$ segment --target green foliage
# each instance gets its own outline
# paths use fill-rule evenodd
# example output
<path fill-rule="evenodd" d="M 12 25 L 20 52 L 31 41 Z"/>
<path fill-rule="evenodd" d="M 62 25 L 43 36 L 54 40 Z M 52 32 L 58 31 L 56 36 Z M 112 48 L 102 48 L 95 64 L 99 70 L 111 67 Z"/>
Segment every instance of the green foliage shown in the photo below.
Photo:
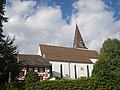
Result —
<path fill-rule="evenodd" d="M 6 83 L 1 86 L 0 85 L 0 90 L 25 90 L 24 85 L 25 87 L 25 83 L 23 82 L 16 82 L 12 83 Z"/>
<path fill-rule="evenodd" d="M 110 83 L 105 84 L 98 81 L 93 78 L 79 78 L 81 79 L 69 80 L 59 80 L 49 81 L 47 80 L 43 81 L 39 81 L 32 83 L 32 81 L 31 81 L 29 86 L 26 87 L 25 83 L 24 82 L 18 83 L 14 83 L 6 85 L 7 88 L 3 88 L 2 90 L 119 90 L 119 88 L 120 86 L 116 87 L 114 85 L 112 86 L 108 84 Z"/>
<path fill-rule="evenodd" d="M 120 41 L 116 39 L 107 39 L 103 44 L 103 45 L 100 51 L 100 57 L 98 63 L 97 61 L 95 65 L 94 66 L 94 68 L 92 73 L 92 77 L 96 79 L 95 80 L 99 83 L 103 84 L 104 87 L 104 84 L 106 88 L 110 90 L 111 89 L 115 89 L 115 90 L 119 89 L 120 90 Z"/>
<path fill-rule="evenodd" d="M 7 22 L 7 17 L 4 17 L 5 13 L 3 12 L 5 12 L 4 7 L 5 6 L 4 1 L 6 0 L 0 0 L 0 43 L 2 40 L 2 38 L 4 38 L 2 27 L 3 27 L 3 23 L 2 25 L 3 22 Z"/>
<path fill-rule="evenodd" d="M 13 83 L 8 83 L 10 84 L 6 84 L 5 89 L 6 90 L 17 90 L 17 89 L 14 85 Z"/>
<path fill-rule="evenodd" d="M 18 72 L 22 64 L 20 63 L 21 62 L 17 63 L 17 56 L 18 52 L 16 51 L 17 47 L 13 45 L 14 40 L 15 39 L 11 40 L 8 38 L 2 43 L 1 44 L 2 46 L 0 48 L 1 51 L 0 52 L 1 56 L 0 61 L 0 78 L 1 82 L 0 83 L 3 83 L 8 81 L 9 72 L 11 72 L 11 77 L 14 82 L 15 77 L 18 75 Z"/>
<path fill-rule="evenodd" d="M 61 80 L 47 81 L 43 81 L 37 82 L 34 86 L 35 90 L 106 90 L 109 88 L 107 86 L 101 83 L 97 82 L 96 81 L 95 79 L 91 78 L 79 78 L 81 79 L 71 80 Z"/>
<path fill-rule="evenodd" d="M 120 41 L 116 39 L 107 39 L 103 44 L 103 45 L 100 51 L 100 56 L 104 58 L 112 59 L 118 57 L 120 57 Z"/>
<path fill-rule="evenodd" d="M 35 90 L 35 86 L 36 82 L 40 81 L 40 79 L 37 73 L 35 72 L 34 72 L 30 71 L 32 72 L 28 72 L 25 79 L 25 90 Z"/>
<path fill-rule="evenodd" d="M 17 56 L 18 52 L 16 51 L 17 47 L 13 45 L 14 41 L 14 37 L 12 40 L 7 36 L 6 37 L 3 33 L 3 28 L 2 30 L 3 26 L 3 22 L 7 22 L 7 17 L 3 16 L 6 14 L 4 12 L 6 11 L 4 10 L 5 2 L 4 4 L 5 0 L 0 0 L 0 84 L 3 84 L 8 81 L 8 75 L 9 77 L 8 73 L 11 72 L 12 74 L 12 80 L 14 80 L 18 73 L 17 73 L 21 65 L 21 63 L 17 63 Z"/>

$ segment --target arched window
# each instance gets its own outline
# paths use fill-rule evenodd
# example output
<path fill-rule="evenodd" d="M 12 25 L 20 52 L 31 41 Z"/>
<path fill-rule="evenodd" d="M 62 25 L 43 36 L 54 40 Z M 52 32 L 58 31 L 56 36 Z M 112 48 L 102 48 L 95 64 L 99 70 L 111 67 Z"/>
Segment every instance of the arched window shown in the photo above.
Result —
<path fill-rule="evenodd" d="M 76 65 L 74 65 L 75 77 L 76 80 L 77 76 Z"/>
<path fill-rule="evenodd" d="M 89 66 L 87 64 L 87 75 L 89 78 Z"/>
<path fill-rule="evenodd" d="M 60 66 L 60 74 L 62 79 L 63 77 L 63 73 L 62 70 L 63 72 L 62 67 L 62 63 Z"/>

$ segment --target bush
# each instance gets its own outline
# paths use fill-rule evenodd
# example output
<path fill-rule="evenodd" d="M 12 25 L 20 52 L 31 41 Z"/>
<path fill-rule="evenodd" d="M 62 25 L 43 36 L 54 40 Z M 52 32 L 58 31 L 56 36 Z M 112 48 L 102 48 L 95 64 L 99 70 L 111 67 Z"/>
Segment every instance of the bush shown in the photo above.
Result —
<path fill-rule="evenodd" d="M 35 72 L 31 72 L 33 71 L 29 72 L 28 72 L 25 79 L 25 90 L 35 90 L 35 89 L 36 85 L 35 87 L 36 82 L 40 81 L 40 79 L 37 73 Z"/>
<path fill-rule="evenodd" d="M 32 81 L 27 84 L 27 87 L 26 84 L 22 82 L 23 83 L 14 83 L 8 84 L 4 85 L 7 87 L 6 88 L 0 89 L 1 90 L 119 90 L 120 85 L 119 87 L 118 85 L 117 87 L 114 85 L 110 86 L 112 85 L 110 83 L 106 83 L 100 82 L 96 80 L 95 79 L 90 77 L 91 78 L 82 78 L 74 80 L 59 80 L 49 81 L 47 80 L 43 81 L 39 81 L 32 83 Z"/>
<path fill-rule="evenodd" d="M 25 88 L 24 89 L 25 83 L 21 82 L 15 82 L 13 83 L 6 83 L 2 85 L 0 85 L 0 90 L 24 90 Z"/>
<path fill-rule="evenodd" d="M 92 73 L 92 77 L 95 78 L 96 82 L 100 84 L 101 84 L 102 87 L 107 89 L 108 90 L 120 90 L 120 41 L 116 39 L 107 39 L 103 44 L 103 45 L 100 51 L 100 55 L 99 59 L 94 66 Z"/>
<path fill-rule="evenodd" d="M 90 78 L 80 78 L 82 79 L 70 80 L 62 80 L 48 81 L 42 81 L 41 83 L 41 81 L 35 84 L 37 85 L 34 86 L 38 86 L 35 88 L 38 90 L 83 90 L 81 89 L 86 90 L 92 90 L 96 88 L 96 84 L 94 84 L 94 79 Z"/>

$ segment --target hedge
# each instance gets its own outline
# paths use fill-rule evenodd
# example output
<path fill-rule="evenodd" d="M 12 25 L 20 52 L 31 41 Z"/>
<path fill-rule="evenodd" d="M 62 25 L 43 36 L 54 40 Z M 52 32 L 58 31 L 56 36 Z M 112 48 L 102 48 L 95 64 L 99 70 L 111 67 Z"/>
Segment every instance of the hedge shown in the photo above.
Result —
<path fill-rule="evenodd" d="M 90 78 L 80 78 L 82 79 L 70 80 L 62 80 L 48 81 L 43 81 L 37 82 L 35 86 L 37 87 L 34 89 L 39 90 L 96 90 L 97 88 L 102 89 L 102 86 L 99 84 L 98 86 L 94 79 Z"/>
<path fill-rule="evenodd" d="M 51 81 L 47 80 L 43 81 L 39 81 L 30 86 L 28 90 L 33 90 L 34 87 L 34 90 L 120 90 L 120 86 L 116 87 L 116 85 L 111 85 L 111 81 L 110 83 L 102 83 L 99 81 L 94 80 L 96 79 L 90 78 L 80 78 L 82 79 L 70 80 L 57 80 Z M 23 90 L 27 89 L 25 87 L 25 83 L 23 82 L 21 83 L 17 83 L 11 84 L 13 86 L 10 86 L 10 89 L 8 89 L 8 85 L 9 86 L 8 84 L 7 89 L 3 89 L 6 90 Z"/>
<path fill-rule="evenodd" d="M 0 86 L 0 90 L 25 90 L 25 83 L 23 82 L 16 82 L 12 83 L 5 83 L 5 84 Z"/>

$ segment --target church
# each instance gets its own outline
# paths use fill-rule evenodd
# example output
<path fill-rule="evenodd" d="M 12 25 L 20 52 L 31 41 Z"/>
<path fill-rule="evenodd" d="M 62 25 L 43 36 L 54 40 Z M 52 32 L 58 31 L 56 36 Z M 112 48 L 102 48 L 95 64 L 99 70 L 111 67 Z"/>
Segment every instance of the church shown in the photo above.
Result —
<path fill-rule="evenodd" d="M 75 33 L 73 45 L 72 49 L 71 47 L 65 47 L 57 46 L 47 45 L 39 44 L 38 53 L 38 55 L 32 55 L 20 54 L 18 55 L 18 59 L 19 61 L 23 61 L 23 70 L 20 72 L 22 73 L 20 77 L 18 78 L 21 79 L 24 75 L 23 81 L 24 79 L 26 74 L 29 70 L 33 70 L 33 71 L 37 72 L 40 77 L 41 80 L 44 80 L 50 77 L 50 72 L 49 74 L 50 70 L 53 74 L 55 76 L 66 79 L 75 79 L 83 77 L 90 77 L 92 72 L 94 63 L 98 60 L 99 55 L 97 51 L 92 50 L 88 50 L 88 49 L 85 44 L 79 29 L 77 25 L 76 23 Z"/>

